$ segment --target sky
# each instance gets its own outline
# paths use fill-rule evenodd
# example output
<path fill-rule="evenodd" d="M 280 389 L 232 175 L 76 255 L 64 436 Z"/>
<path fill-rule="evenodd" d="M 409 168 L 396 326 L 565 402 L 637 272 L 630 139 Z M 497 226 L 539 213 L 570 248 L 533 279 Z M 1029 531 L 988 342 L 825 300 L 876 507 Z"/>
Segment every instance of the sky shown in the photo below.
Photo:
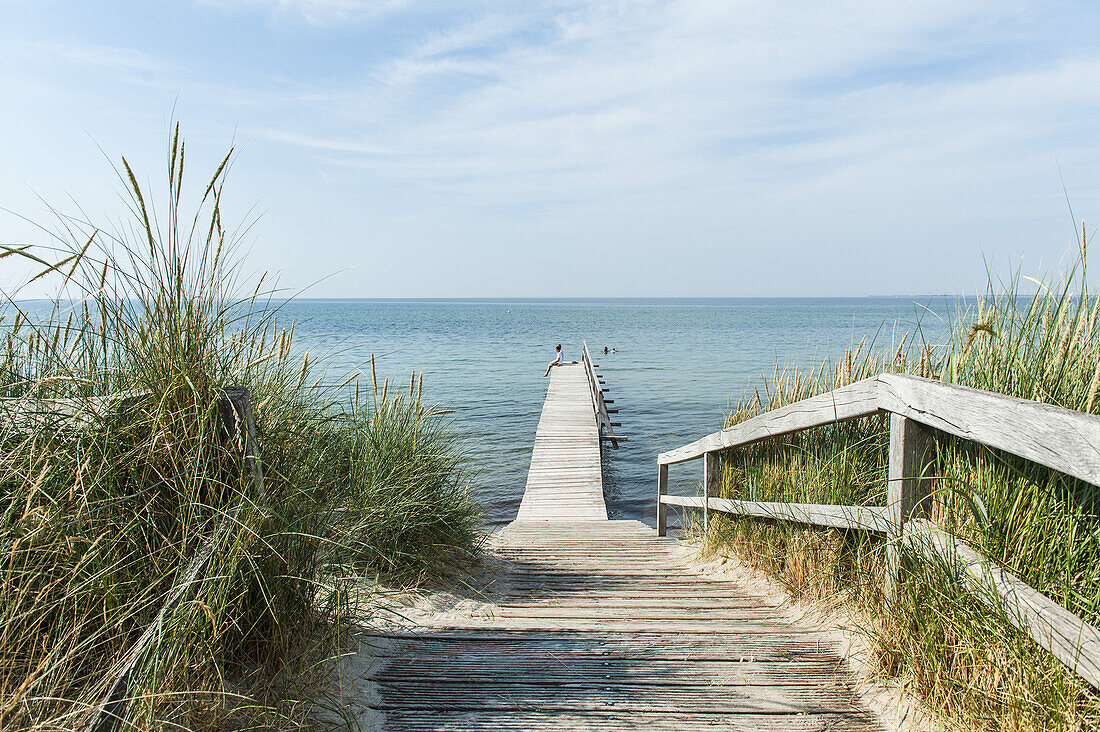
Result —
<path fill-rule="evenodd" d="M 177 119 L 187 142 L 187 187 L 199 190 L 230 145 L 237 151 L 224 195 L 226 220 L 246 224 L 241 248 L 247 272 L 271 271 L 288 290 L 312 297 L 729 297 L 975 293 L 991 270 L 1037 276 L 1063 265 L 1082 221 L 1100 223 L 1100 3 L 949 0 L 874 2 L 683 0 L 620 2 L 433 0 L 0 0 L 0 244 L 48 241 L 31 223 L 48 221 L 48 206 L 118 226 L 125 212 L 113 166 L 124 155 L 158 202 L 164 199 L 169 129 Z"/>

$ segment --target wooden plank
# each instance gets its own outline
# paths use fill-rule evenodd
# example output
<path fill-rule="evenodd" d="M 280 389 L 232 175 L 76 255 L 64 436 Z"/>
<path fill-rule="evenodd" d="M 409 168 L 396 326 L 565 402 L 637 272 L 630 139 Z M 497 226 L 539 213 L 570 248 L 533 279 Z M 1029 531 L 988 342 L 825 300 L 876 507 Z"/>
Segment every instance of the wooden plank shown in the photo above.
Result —
<path fill-rule="evenodd" d="M 634 712 L 622 714 L 612 708 L 592 712 L 555 710 L 551 712 L 539 710 L 455 711 L 451 710 L 407 711 L 390 712 L 388 720 L 394 729 L 406 732 L 524 732 L 609 729 L 648 732 L 681 732 L 685 730 L 722 730 L 726 732 L 846 732 L 881 732 L 882 726 L 869 715 L 837 714 L 747 714 L 713 715 L 679 710 L 675 712 Z"/>
<path fill-rule="evenodd" d="M 880 402 L 884 409 L 953 435 L 996 448 L 1100 486 L 1100 417 L 1042 403 L 906 375 L 882 374 L 877 377 L 880 387 Z"/>
<path fill-rule="evenodd" d="M 721 479 L 719 454 L 715 452 L 704 453 L 703 494 L 704 498 L 719 497 L 720 479 Z M 703 518 L 703 529 L 705 534 L 709 527 L 709 501 L 704 501 L 702 506 Z"/>
<path fill-rule="evenodd" d="M 627 636 L 639 633 L 659 631 L 674 634 L 682 633 L 721 632 L 719 626 L 735 626 L 743 630 L 765 634 L 787 629 L 787 625 L 778 620 L 770 622 L 765 620 L 739 620 L 683 619 L 673 622 L 662 618 L 629 620 L 523 618 L 506 618 L 489 615 L 471 616 L 464 618 L 434 618 L 421 622 L 419 627 L 436 630 L 459 630 L 474 631 L 500 628 L 517 632 L 539 632 L 547 630 L 569 630 L 599 634 L 616 634 Z"/>
<path fill-rule="evenodd" d="M 129 389 L 107 395 L 83 398 L 38 398 L 34 396 L 11 398 L 0 398 L 0 420 L 5 428 L 22 433 L 34 431 L 49 430 L 62 434 L 74 433 L 88 428 L 96 422 L 133 408 L 151 396 L 149 392 L 138 389 Z"/>
<path fill-rule="evenodd" d="M 411 710 L 509 710 L 522 709 L 585 710 L 614 708 L 618 712 L 656 711 L 677 712 L 684 709 L 715 714 L 755 713 L 759 714 L 840 713 L 854 711 L 854 694 L 843 688 L 809 684 L 791 685 L 655 687 L 650 685 L 582 681 L 556 684 L 550 689 L 531 680 L 519 679 L 510 684 L 480 684 L 470 681 L 453 682 L 431 679 L 415 683 L 407 678 L 395 682 L 375 680 L 379 698 L 377 708 Z"/>
<path fill-rule="evenodd" d="M 777 606 L 767 603 L 761 596 L 736 594 L 727 592 L 716 595 L 697 595 L 693 593 L 677 593 L 660 596 L 644 590 L 634 594 L 624 592 L 607 592 L 597 595 L 586 593 L 579 595 L 549 596 L 539 593 L 535 597 L 529 588 L 511 599 L 496 590 L 493 595 L 499 607 L 514 608 L 552 607 L 559 608 L 639 608 L 648 609 L 661 608 L 692 609 L 773 608 Z"/>
<path fill-rule="evenodd" d="M 552 369 L 546 396 L 536 433 L 525 491 L 517 515 L 519 521 L 552 521 L 570 518 L 587 521 L 596 520 L 606 522 L 607 513 L 603 495 L 599 426 L 590 383 L 583 364 L 572 364 Z"/>
<path fill-rule="evenodd" d="M 814 427 L 876 414 L 880 411 L 878 396 L 879 381 L 873 376 L 825 394 L 813 397 L 782 408 L 770 411 L 671 451 L 658 455 L 659 464 L 673 464 L 702 457 L 706 453 L 744 445 Z"/>
<path fill-rule="evenodd" d="M 405 631 L 374 631 L 363 637 L 366 644 L 375 637 L 388 641 L 408 642 L 397 646 L 385 645 L 380 653 L 405 658 L 419 657 L 442 658 L 482 656 L 493 659 L 501 656 L 598 657 L 603 660 L 624 659 L 652 660 L 657 659 L 689 661 L 708 660 L 790 660 L 807 655 L 814 659 L 827 658 L 839 664 L 841 650 L 835 636 L 823 631 L 793 626 L 773 633 L 761 634 L 737 628 L 729 628 L 720 633 L 710 631 L 674 634 L 659 632 L 638 633 L 632 636 L 602 636 L 579 632 L 544 629 L 538 632 L 515 632 L 499 627 L 474 632 L 413 629 Z"/>
<path fill-rule="evenodd" d="M 685 616 L 685 608 L 673 606 L 660 606 L 610 607 L 598 604 L 559 607 L 554 605 L 540 606 L 495 605 L 491 616 L 505 620 L 514 619 L 541 619 L 591 621 L 661 621 L 676 622 Z M 776 617 L 775 608 L 757 607 L 712 607 L 693 607 L 690 613 L 694 622 L 702 620 L 738 622 L 766 620 Z"/>
<path fill-rule="evenodd" d="M 794 521 L 824 527 L 863 530 L 886 534 L 890 529 L 888 510 L 883 507 L 851 506 L 770 502 L 756 502 L 717 498 L 712 498 L 708 501 L 710 510 L 739 515 Z M 702 497 L 666 496 L 661 499 L 663 504 L 702 509 L 704 502 Z"/>
<path fill-rule="evenodd" d="M 1013 625 L 1094 687 L 1100 688 L 1100 631 L 1096 628 L 949 534 L 941 530 L 931 521 L 917 519 L 907 523 L 905 538 L 907 544 L 925 557 L 944 562 L 958 574 L 984 603 L 1003 614 Z"/>
<path fill-rule="evenodd" d="M 468 679 L 481 683 L 488 683 L 507 675 L 541 684 L 559 684 L 586 678 L 602 683 L 612 680 L 628 680 L 633 684 L 676 685 L 734 685 L 765 684 L 779 686 L 811 683 L 824 684 L 835 680 L 835 664 L 821 659 L 806 661 L 741 661 L 737 659 L 699 660 L 689 664 L 671 660 L 653 660 L 641 661 L 631 658 L 582 657 L 565 660 L 546 654 L 539 656 L 514 656 L 502 665 L 499 656 L 402 657 L 396 655 L 389 664 L 381 665 L 373 675 L 396 680 L 405 678 L 420 681 L 428 677 L 456 681 Z"/>

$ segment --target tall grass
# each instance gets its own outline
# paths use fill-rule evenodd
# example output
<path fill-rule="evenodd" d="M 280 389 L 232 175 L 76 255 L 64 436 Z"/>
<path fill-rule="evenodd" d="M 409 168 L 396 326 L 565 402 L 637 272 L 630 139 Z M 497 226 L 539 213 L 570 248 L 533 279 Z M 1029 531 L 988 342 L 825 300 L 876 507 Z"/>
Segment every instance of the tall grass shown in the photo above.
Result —
<path fill-rule="evenodd" d="M 57 214 L 49 247 L 5 246 L 0 258 L 33 260 L 40 271 L 33 279 L 55 284 L 57 296 L 50 306 L 24 304 L 17 291 L 5 292 L 0 354 L 0 598 L 0 729 L 78 729 L 85 725 L 138 637 L 145 631 L 206 541 L 216 541 L 210 561 L 160 627 L 153 648 L 139 658 L 123 713 L 128 729 L 291 728 L 309 724 L 317 702 L 317 662 L 334 648 L 359 577 L 387 575 L 411 582 L 477 546 L 477 514 L 466 489 L 462 449 L 439 413 L 420 401 L 420 390 L 382 390 L 350 381 L 339 389 L 320 389 L 317 364 L 293 346 L 293 326 L 280 321 L 264 278 L 246 288 L 239 279 L 234 237 L 223 225 L 221 200 L 231 154 L 221 161 L 206 185 L 196 191 L 195 213 L 184 218 L 184 147 L 177 126 L 168 149 L 167 195 L 158 207 L 124 159 L 118 171 L 128 193 L 131 220 L 109 232 L 84 217 Z M 218 389 L 232 383 L 249 387 L 265 476 L 262 493 L 219 424 Z M 122 408 L 102 408 L 102 397 L 129 395 Z"/>
<path fill-rule="evenodd" d="M 1100 727 L 1100 695 L 959 587 L 945 570 L 911 556 L 905 558 L 906 578 L 892 607 L 883 597 L 884 550 L 882 540 L 855 532 L 816 529 L 784 522 L 725 517 L 712 522 L 706 546 L 716 551 L 734 551 L 750 564 L 779 580 L 795 595 L 845 608 L 871 636 L 879 672 L 897 678 L 946 716 L 974 730 L 1074 730 Z M 1037 283 L 1034 294 L 1025 294 L 1021 277 L 991 284 L 976 306 L 959 306 L 946 344 L 925 344 L 919 331 L 884 350 L 864 342 L 848 350 L 840 360 L 811 370 L 779 369 L 762 387 L 766 397 L 741 400 L 727 419 L 727 426 L 758 414 L 884 371 L 908 373 L 1100 414 L 1100 299 L 1088 293 L 1083 245 L 1077 266 Z M 934 520 L 1072 611 L 1094 623 L 1100 622 L 1100 488 L 984 447 L 938 435 Z M 888 422 L 879 416 L 811 430 L 724 454 L 722 492 L 725 497 L 856 505 L 885 505 Z"/>

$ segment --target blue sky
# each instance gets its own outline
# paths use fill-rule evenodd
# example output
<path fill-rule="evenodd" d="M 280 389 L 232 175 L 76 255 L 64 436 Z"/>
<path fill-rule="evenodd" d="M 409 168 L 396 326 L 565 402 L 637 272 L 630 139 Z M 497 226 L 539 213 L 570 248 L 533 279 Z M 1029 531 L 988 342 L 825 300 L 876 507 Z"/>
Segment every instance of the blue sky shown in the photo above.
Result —
<path fill-rule="evenodd" d="M 971 293 L 984 282 L 987 259 L 998 272 L 1017 264 L 1032 276 L 1059 265 L 1074 240 L 1067 191 L 1077 218 L 1100 224 L 1100 6 L 1082 2 L 776 2 L 687 0 L 600 3 L 397 0 L 235 0 L 78 2 L 0 0 L 0 207 L 44 221 L 44 200 L 68 212 L 79 206 L 97 220 L 119 220 L 119 186 L 106 160 L 124 154 L 154 188 L 161 182 L 171 114 L 182 122 L 195 187 L 232 143 L 240 150 L 226 193 L 230 220 L 260 213 L 246 240 L 248 269 L 279 272 L 283 285 L 315 297 L 762 296 Z M 17 217 L 0 213 L 0 242 L 43 241 L 43 236 Z"/>

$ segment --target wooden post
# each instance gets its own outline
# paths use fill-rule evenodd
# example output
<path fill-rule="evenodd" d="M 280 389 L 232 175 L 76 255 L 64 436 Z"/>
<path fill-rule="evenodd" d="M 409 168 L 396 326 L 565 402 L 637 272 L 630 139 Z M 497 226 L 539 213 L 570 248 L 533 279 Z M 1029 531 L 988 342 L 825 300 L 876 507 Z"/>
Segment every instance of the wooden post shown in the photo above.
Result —
<path fill-rule="evenodd" d="M 154 620 L 127 654 L 126 661 L 96 708 L 86 728 L 87 732 L 113 732 L 125 719 L 129 698 L 132 675 L 139 665 L 144 655 L 158 637 L 165 618 L 179 603 L 188 590 L 202 581 L 199 576 L 204 569 L 218 543 L 220 534 L 232 524 L 226 522 L 216 523 L 193 558 L 183 579 L 171 588 L 167 599 Z M 220 417 L 221 437 L 225 443 L 233 443 L 248 464 L 256 494 L 253 498 L 257 501 L 263 494 L 263 471 L 259 453 L 257 435 L 248 389 L 242 386 L 226 386 L 220 391 L 218 407 Z"/>
<path fill-rule="evenodd" d="M 900 415 L 891 412 L 888 472 L 888 490 L 887 505 L 890 531 L 887 537 L 887 547 L 886 596 L 892 600 L 899 580 L 900 565 L 899 556 L 905 523 L 915 518 L 927 518 L 931 511 L 932 479 L 927 470 L 931 459 L 934 455 L 932 437 L 928 429 L 919 423 Z"/>
<path fill-rule="evenodd" d="M 704 495 L 703 520 L 704 534 L 709 529 L 709 498 L 719 496 L 720 481 L 721 475 L 719 454 L 715 452 L 705 452 L 704 457 L 704 466 L 703 491 Z"/>
<path fill-rule="evenodd" d="M 248 388 L 241 386 L 227 386 L 222 388 L 219 408 L 224 438 L 234 440 L 251 473 L 257 499 L 264 494 L 263 482 L 264 480 L 262 464 L 260 459 L 256 425 L 254 419 Z"/>
<path fill-rule="evenodd" d="M 668 465 L 659 464 L 658 469 L 657 502 L 657 514 L 656 519 L 658 536 L 665 536 L 667 532 L 667 506 L 662 500 L 664 496 L 668 494 Z"/>

